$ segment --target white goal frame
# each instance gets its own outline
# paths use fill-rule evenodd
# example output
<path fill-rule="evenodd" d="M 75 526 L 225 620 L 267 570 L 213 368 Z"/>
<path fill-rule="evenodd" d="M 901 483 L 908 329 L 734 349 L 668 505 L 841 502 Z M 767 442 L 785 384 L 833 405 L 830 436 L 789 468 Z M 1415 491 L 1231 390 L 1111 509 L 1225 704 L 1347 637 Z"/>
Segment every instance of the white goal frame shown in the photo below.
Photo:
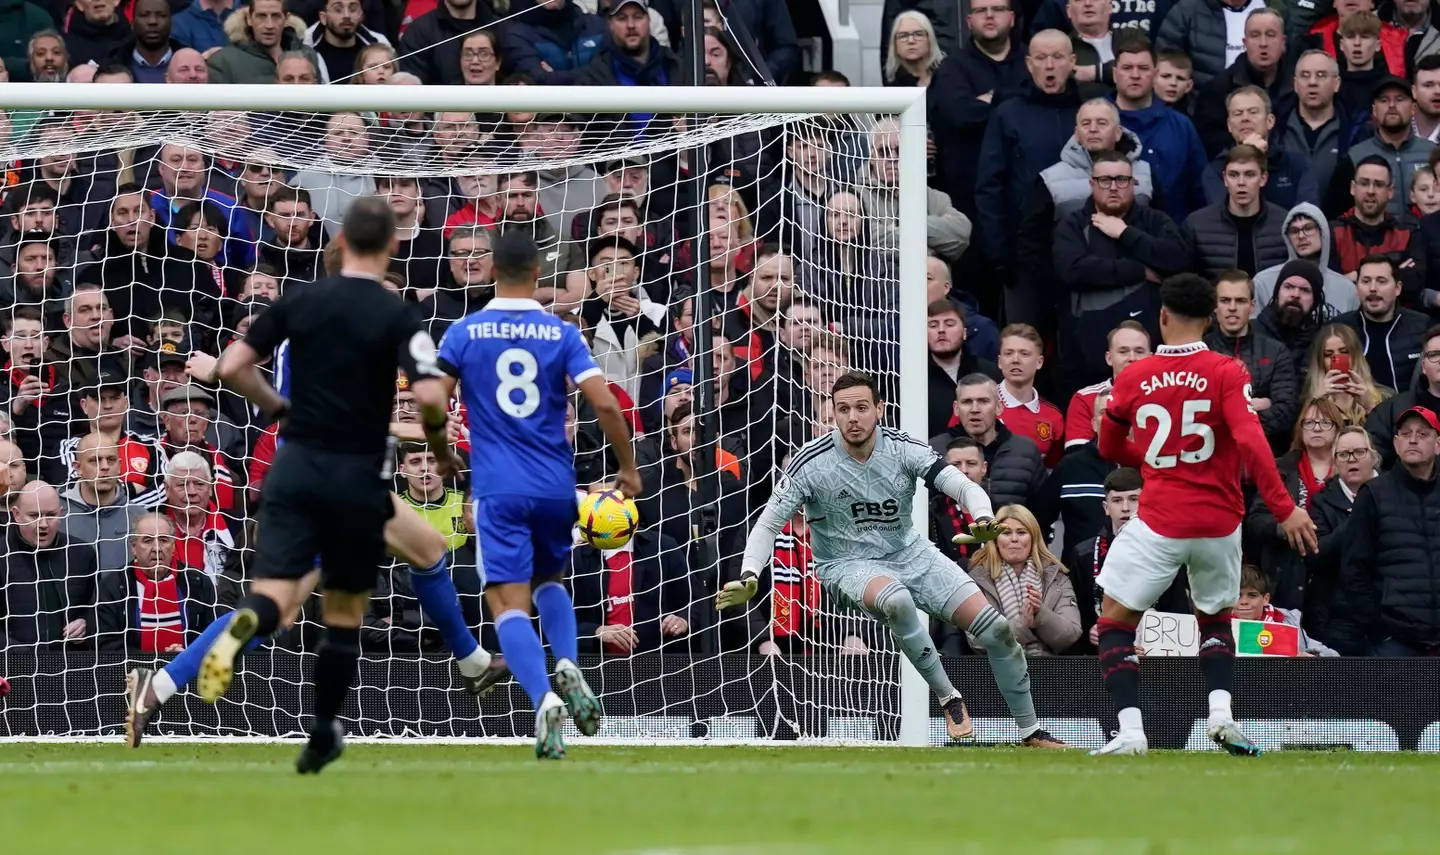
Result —
<path fill-rule="evenodd" d="M 898 188 L 899 382 L 901 429 L 920 439 L 927 438 L 926 262 L 927 258 L 926 91 L 919 87 L 736 87 L 428 86 L 343 85 L 339 86 L 140 84 L 0 83 L 0 102 L 7 110 L 210 111 L 384 112 L 583 113 L 787 114 L 799 117 L 829 114 L 894 114 L 899 124 Z M 929 687 L 908 660 L 901 656 L 899 745 L 930 745 Z M 928 503 L 924 486 L 919 484 L 911 516 L 920 532 L 928 531 Z"/>

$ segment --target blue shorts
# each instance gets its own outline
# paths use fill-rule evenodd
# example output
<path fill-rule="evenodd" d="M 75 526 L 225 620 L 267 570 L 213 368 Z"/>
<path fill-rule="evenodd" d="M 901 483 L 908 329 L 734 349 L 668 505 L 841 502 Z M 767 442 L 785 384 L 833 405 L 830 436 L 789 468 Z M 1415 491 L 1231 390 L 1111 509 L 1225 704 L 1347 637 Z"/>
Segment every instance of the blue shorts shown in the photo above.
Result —
<path fill-rule="evenodd" d="M 508 495 L 488 495 L 474 500 L 479 563 L 488 584 L 527 583 L 536 578 L 546 579 L 562 574 L 568 563 L 573 544 L 573 530 L 578 518 L 578 507 L 574 498 L 556 499 Z"/>

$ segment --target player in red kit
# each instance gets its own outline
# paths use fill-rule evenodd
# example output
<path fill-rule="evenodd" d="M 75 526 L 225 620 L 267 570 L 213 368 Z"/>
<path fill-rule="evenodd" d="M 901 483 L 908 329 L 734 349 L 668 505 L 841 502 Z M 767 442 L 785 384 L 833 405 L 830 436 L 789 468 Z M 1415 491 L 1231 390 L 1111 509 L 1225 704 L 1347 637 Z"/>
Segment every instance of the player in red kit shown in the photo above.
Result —
<path fill-rule="evenodd" d="M 1099 621 L 1099 656 L 1104 682 L 1116 704 L 1120 726 L 1117 736 L 1094 754 L 1144 754 L 1149 750 L 1139 706 L 1139 673 L 1134 641 L 1141 614 L 1168 588 L 1184 564 L 1200 632 L 1199 662 L 1209 690 L 1208 737 L 1231 755 L 1257 755 L 1259 750 L 1234 723 L 1230 701 L 1235 650 L 1230 613 L 1237 600 L 1241 573 L 1240 526 L 1244 511 L 1241 486 L 1241 469 L 1251 473 L 1261 495 L 1293 548 L 1303 555 L 1317 550 L 1315 526 L 1304 510 L 1297 507 L 1284 488 L 1256 414 L 1250 406 L 1250 378 L 1241 361 L 1210 351 L 1201 340 L 1216 306 L 1215 287 L 1199 276 L 1181 273 L 1161 285 L 1160 326 L 1164 343 L 1152 356 L 1131 364 L 1118 376 L 1100 426 L 1099 449 L 1104 459 L 1142 468 L 1145 486 L 1137 515 L 1115 538 L 1096 583 L 1105 591 Z"/>

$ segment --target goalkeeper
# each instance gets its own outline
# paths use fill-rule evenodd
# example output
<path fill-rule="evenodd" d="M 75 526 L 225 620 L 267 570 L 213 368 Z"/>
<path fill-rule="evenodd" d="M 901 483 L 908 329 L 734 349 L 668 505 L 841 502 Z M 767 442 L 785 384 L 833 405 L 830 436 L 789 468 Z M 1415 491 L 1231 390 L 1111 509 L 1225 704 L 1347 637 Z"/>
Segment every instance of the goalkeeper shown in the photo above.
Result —
<path fill-rule="evenodd" d="M 986 650 L 995 680 L 1018 726 L 1023 746 L 1064 749 L 1065 744 L 1040 728 L 1034 708 L 1025 656 L 1006 618 L 990 604 L 971 578 L 917 532 L 910 519 L 917 477 L 964 505 L 975 521 L 969 532 L 954 539 L 962 544 L 996 539 L 992 508 L 985 492 L 921 443 L 900 432 L 878 426 L 884 409 L 872 380 L 863 374 L 845 373 L 834 383 L 831 399 L 837 429 L 804 445 L 795 455 L 747 541 L 740 580 L 727 584 L 716 596 L 720 610 L 743 603 L 754 595 L 761 569 L 773 553 L 775 537 L 803 504 L 806 508 L 818 578 L 829 593 L 881 619 L 939 699 L 952 740 L 973 737 L 973 728 L 961 696 L 951 683 L 916 607 L 977 637 Z"/>

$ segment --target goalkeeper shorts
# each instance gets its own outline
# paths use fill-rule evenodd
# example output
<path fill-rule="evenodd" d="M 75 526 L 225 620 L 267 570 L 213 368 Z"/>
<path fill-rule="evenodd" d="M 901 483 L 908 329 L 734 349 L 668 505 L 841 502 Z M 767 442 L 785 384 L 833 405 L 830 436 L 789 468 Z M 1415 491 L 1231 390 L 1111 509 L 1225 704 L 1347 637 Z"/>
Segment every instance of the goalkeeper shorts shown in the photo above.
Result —
<path fill-rule="evenodd" d="M 952 617 L 945 610 L 981 591 L 970 576 L 929 542 L 921 539 L 914 545 L 883 559 L 844 559 L 824 562 L 816 564 L 816 575 L 826 591 L 850 607 L 867 611 L 863 603 L 863 595 L 868 585 L 875 579 L 885 577 L 896 579 L 908 589 L 918 608 L 928 614 L 948 622 Z"/>

